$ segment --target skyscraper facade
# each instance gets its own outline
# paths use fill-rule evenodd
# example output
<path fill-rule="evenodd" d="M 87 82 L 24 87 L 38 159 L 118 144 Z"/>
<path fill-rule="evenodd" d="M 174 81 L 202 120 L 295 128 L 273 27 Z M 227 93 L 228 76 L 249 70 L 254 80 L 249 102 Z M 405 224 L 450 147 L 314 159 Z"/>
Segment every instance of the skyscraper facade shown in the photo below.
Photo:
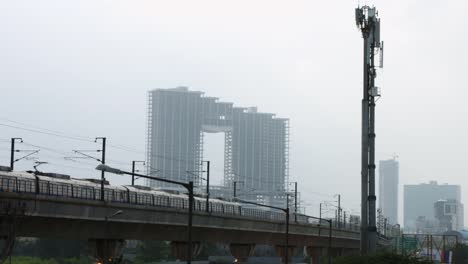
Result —
<path fill-rule="evenodd" d="M 203 92 L 192 91 L 185 87 L 179 87 L 171 89 L 158 89 L 149 91 L 147 145 L 147 158 L 148 172 L 170 179 L 187 182 L 192 180 L 197 185 L 203 185 L 201 171 L 201 163 L 203 159 L 203 138 L 205 133 L 225 133 L 224 164 L 224 186 L 231 191 L 234 181 L 238 182 L 238 189 L 249 188 L 250 193 L 259 194 L 284 193 L 288 183 L 289 161 L 289 119 L 277 118 L 275 114 L 258 112 L 256 107 L 234 107 L 232 102 L 220 102 L 218 98 L 205 96 Z M 150 182 L 150 186 L 169 186 L 156 182 Z"/>
<path fill-rule="evenodd" d="M 392 159 L 390 160 L 383 160 L 379 162 L 379 198 L 378 196 L 379 207 L 382 211 L 383 216 L 387 218 L 390 224 L 398 224 L 398 198 L 399 176 L 399 165 L 398 160 Z"/>

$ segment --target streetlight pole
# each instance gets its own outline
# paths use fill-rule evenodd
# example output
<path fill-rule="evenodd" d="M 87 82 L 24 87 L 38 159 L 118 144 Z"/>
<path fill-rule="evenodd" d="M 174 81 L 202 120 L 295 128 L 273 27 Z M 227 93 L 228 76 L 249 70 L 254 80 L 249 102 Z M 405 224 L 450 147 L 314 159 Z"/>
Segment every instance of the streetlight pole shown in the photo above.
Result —
<path fill-rule="evenodd" d="M 136 163 L 143 163 L 141 164 L 145 165 L 145 161 L 132 161 L 132 180 L 131 185 L 134 186 L 135 180 L 135 167 Z"/>
<path fill-rule="evenodd" d="M 284 211 L 286 216 L 285 220 L 286 224 L 285 237 L 285 246 L 286 244 L 285 251 L 285 264 L 289 264 L 288 248 L 289 246 L 289 220 L 290 216 L 289 203 L 289 195 L 287 195 L 287 200 L 288 206 L 285 208 L 267 205 L 253 202 L 242 200 L 236 198 L 235 201 L 241 203 L 254 205 L 269 208 Z"/>
<path fill-rule="evenodd" d="M 194 189 L 193 181 L 187 182 L 189 183 L 171 180 L 158 177 L 151 176 L 124 171 L 102 164 L 101 164 L 96 167 L 96 170 L 99 170 L 103 172 L 107 172 L 122 175 L 124 174 L 132 176 L 137 176 L 143 178 L 164 182 L 173 184 L 180 185 L 187 189 L 189 193 L 188 224 L 188 239 L 187 256 L 188 256 L 187 260 L 187 264 L 191 264 L 192 258 L 192 228 L 193 208 L 193 204 L 194 196 L 193 187 Z"/>

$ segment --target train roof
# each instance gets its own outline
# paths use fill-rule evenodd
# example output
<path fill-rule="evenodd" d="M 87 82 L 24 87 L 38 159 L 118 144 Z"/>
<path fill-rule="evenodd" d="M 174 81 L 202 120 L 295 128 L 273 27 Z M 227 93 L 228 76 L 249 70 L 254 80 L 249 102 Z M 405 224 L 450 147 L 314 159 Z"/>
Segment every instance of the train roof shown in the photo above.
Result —
<path fill-rule="evenodd" d="M 93 179 L 73 178 L 68 175 L 53 173 L 49 173 L 29 171 L 24 172 L 18 171 L 6 171 L 0 170 L 0 176 L 26 178 L 31 180 L 35 180 L 37 176 L 39 179 L 53 182 L 73 184 L 83 186 L 87 186 L 95 188 L 100 188 L 100 179 Z M 123 186 L 117 185 L 110 185 L 109 182 L 105 182 L 106 189 L 122 190 L 126 191 L 127 190 L 134 192 L 151 194 L 152 195 L 186 198 L 188 194 L 187 192 L 153 188 L 146 186 L 134 185 L 136 186 L 128 185 Z M 210 202 L 237 205 L 244 205 L 240 203 L 222 198 L 214 197 L 210 198 Z M 203 201 L 206 199 L 206 195 L 202 194 L 197 194 L 193 197 L 198 201 Z"/>

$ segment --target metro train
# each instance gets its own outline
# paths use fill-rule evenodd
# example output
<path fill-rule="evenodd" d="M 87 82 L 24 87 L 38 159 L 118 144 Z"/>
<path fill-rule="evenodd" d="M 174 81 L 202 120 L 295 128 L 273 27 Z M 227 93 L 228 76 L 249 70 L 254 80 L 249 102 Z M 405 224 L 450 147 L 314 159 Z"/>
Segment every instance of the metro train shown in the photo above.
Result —
<path fill-rule="evenodd" d="M 6 192 L 27 193 L 70 198 L 75 199 L 100 200 L 101 194 L 101 181 L 96 179 L 81 179 L 73 178 L 68 175 L 35 171 L 19 172 L 11 171 L 6 167 L 0 167 L 0 192 Z M 104 200 L 113 203 L 121 203 L 148 206 L 181 209 L 188 209 L 188 194 L 179 191 L 151 188 L 147 186 L 114 186 L 105 181 L 104 190 Z M 217 214 L 238 216 L 262 219 L 269 221 L 274 221 L 283 222 L 285 218 L 285 213 L 258 206 L 217 198 L 209 198 L 209 212 L 212 214 Z M 197 194 L 194 198 L 194 212 L 206 212 L 206 199 L 203 195 Z M 303 215 L 298 214 L 294 217 L 291 213 L 291 218 L 300 223 L 315 223 L 315 221 Z"/>

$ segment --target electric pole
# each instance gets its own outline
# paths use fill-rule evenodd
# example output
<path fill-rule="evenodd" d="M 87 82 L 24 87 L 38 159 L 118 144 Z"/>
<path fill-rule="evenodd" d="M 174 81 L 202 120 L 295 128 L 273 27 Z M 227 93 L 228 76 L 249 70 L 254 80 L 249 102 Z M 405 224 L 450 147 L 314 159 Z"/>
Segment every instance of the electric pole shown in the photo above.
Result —
<path fill-rule="evenodd" d="M 342 227 L 341 226 L 341 196 L 342 195 L 338 194 L 338 220 L 337 218 L 338 228 Z"/>
<path fill-rule="evenodd" d="M 244 184 L 244 181 L 233 181 L 233 197 L 236 198 L 237 196 L 237 183 L 241 183 Z"/>
<path fill-rule="evenodd" d="M 298 194 L 297 189 L 298 184 L 299 183 L 295 182 L 295 191 L 294 198 L 295 196 L 294 206 L 295 218 L 295 222 L 297 222 L 297 208 L 298 210 L 297 203 Z"/>
<path fill-rule="evenodd" d="M 285 264 L 288 264 L 289 262 L 289 224 L 290 220 L 289 199 L 289 195 L 290 194 L 286 193 L 286 211 L 285 209 L 286 217 L 286 235 L 285 242 L 286 240 L 285 251 Z"/>
<path fill-rule="evenodd" d="M 376 251 L 377 238 L 376 227 L 376 214 L 375 173 L 375 97 L 380 97 L 379 88 L 375 86 L 376 70 L 374 61 L 376 53 L 380 52 L 380 67 L 382 67 L 383 61 L 383 42 L 380 41 L 380 20 L 378 17 L 378 13 L 375 7 L 363 6 L 355 9 L 356 23 L 357 27 L 361 30 L 364 42 L 363 79 L 362 119 L 362 129 L 361 140 L 362 142 L 361 151 L 361 238 L 360 243 L 361 255 L 365 255 Z"/>
<path fill-rule="evenodd" d="M 343 214 L 343 228 L 346 228 L 346 211 L 344 211 Z"/>
<path fill-rule="evenodd" d="M 101 160 L 101 164 L 105 164 L 106 145 L 106 137 L 96 137 L 95 142 L 96 142 L 99 140 L 103 141 L 102 142 L 102 146 L 101 150 L 102 154 Z M 103 169 L 101 172 L 101 191 L 100 200 L 103 201 L 104 201 L 104 190 L 105 174 Z"/>
<path fill-rule="evenodd" d="M 206 169 L 207 176 L 206 180 L 207 184 L 206 189 L 206 212 L 209 213 L 209 199 L 210 193 L 209 189 L 210 185 L 210 161 L 201 161 L 203 162 L 201 163 L 206 162 L 207 164 L 207 171 Z"/>
<path fill-rule="evenodd" d="M 136 169 L 135 171 L 136 163 L 142 163 L 142 165 L 145 165 L 145 161 L 132 161 L 132 178 L 131 185 L 134 186 L 135 182 L 135 175 Z"/>
<path fill-rule="evenodd" d="M 319 227 L 318 234 L 320 237 L 320 233 L 321 229 L 320 231 L 320 226 L 322 218 L 322 203 L 320 203 L 319 206 Z"/>
<path fill-rule="evenodd" d="M 237 183 L 235 180 L 233 183 L 233 197 L 236 198 L 237 184 Z"/>
<path fill-rule="evenodd" d="M 12 172 L 14 170 L 15 156 L 15 145 L 16 141 L 19 141 L 21 143 L 23 142 L 22 138 L 11 138 L 11 146 L 10 163 L 10 168 Z"/>
<path fill-rule="evenodd" d="M 322 216 L 322 203 L 320 203 L 319 206 L 319 217 L 321 220 Z"/>

